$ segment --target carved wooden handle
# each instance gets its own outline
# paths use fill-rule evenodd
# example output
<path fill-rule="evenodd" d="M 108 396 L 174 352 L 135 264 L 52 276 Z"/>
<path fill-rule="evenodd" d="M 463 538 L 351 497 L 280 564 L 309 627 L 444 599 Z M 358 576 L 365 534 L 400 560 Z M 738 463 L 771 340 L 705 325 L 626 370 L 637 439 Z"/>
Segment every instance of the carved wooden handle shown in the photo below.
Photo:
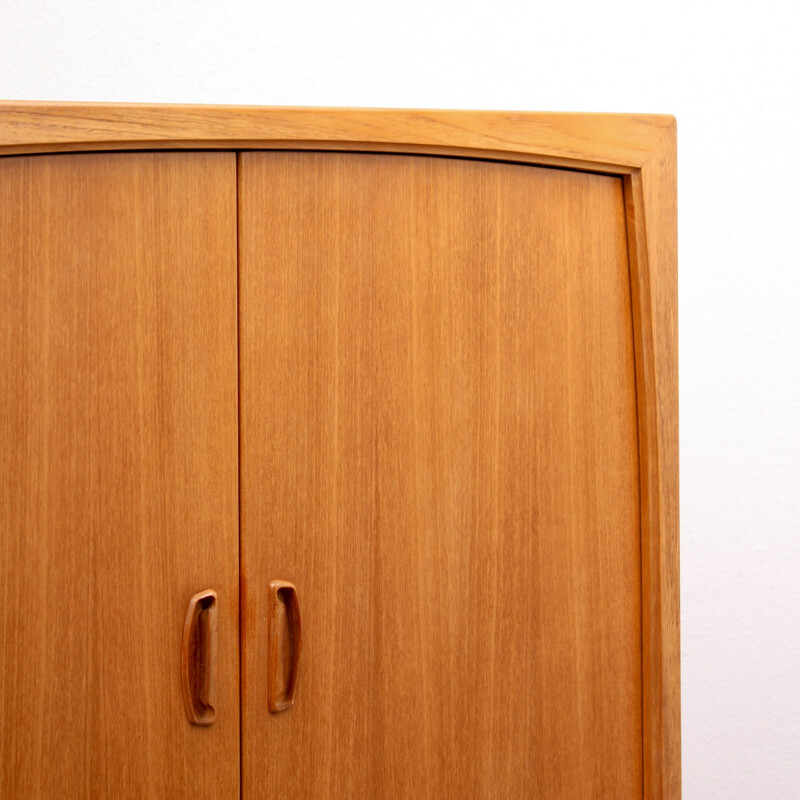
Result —
<path fill-rule="evenodd" d="M 302 645 L 302 631 L 298 597 L 295 586 L 291 583 L 277 580 L 271 582 L 269 589 L 268 648 L 268 708 L 271 713 L 278 713 L 291 707 L 294 703 L 299 675 L 300 657 Z"/>
<path fill-rule="evenodd" d="M 207 590 L 194 595 L 191 599 L 187 611 L 183 633 L 181 666 L 183 699 L 189 723 L 200 726 L 209 726 L 215 721 L 214 696 L 214 667 L 216 651 L 216 606 L 217 594 L 212 590 Z"/>

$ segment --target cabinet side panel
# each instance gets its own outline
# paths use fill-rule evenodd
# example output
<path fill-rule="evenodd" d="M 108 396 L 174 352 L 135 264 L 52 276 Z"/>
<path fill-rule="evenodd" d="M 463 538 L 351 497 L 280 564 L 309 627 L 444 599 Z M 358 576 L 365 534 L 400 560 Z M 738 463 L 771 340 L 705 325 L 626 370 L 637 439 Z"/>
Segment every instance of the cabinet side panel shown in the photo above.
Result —
<path fill-rule="evenodd" d="M 681 793 L 680 609 L 679 568 L 679 465 L 678 308 L 676 147 L 676 128 L 674 124 L 642 171 L 640 185 L 642 201 L 637 222 L 643 229 L 646 243 L 649 284 L 650 315 L 642 320 L 642 326 L 649 326 L 652 338 L 652 373 L 645 396 L 650 427 L 649 440 L 655 443 L 649 465 L 649 518 L 644 542 L 645 632 L 645 785 L 652 800 L 679 800 Z"/>
<path fill-rule="evenodd" d="M 239 773 L 236 179 L 234 154 L 141 153 L 0 158 L 0 375 L 0 638 L 0 795 L 4 798 L 162 798 L 238 797 Z M 214 682 L 217 722 L 209 729 L 189 725 L 181 698 L 181 640 L 188 599 L 204 588 L 217 591 L 217 648 Z"/>
<path fill-rule="evenodd" d="M 240 321 L 243 611 L 243 791 L 248 800 L 280 796 L 350 798 L 629 798 L 642 796 L 641 586 L 638 449 L 630 285 L 621 181 L 610 177 L 469 160 L 321 153 L 247 153 L 240 156 Z M 269 581 L 292 580 L 298 591 L 304 629 L 301 677 L 294 707 L 274 716 L 267 711 L 267 626 Z"/>

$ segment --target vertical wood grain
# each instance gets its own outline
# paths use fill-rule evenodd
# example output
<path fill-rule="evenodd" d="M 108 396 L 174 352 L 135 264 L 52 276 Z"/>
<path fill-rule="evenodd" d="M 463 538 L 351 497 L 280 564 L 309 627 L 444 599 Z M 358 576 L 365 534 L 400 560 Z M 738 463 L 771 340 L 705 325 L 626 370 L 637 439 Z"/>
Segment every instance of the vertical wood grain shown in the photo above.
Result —
<path fill-rule="evenodd" d="M 677 800 L 681 795 L 681 753 L 679 540 L 677 246 L 676 128 L 673 123 L 643 169 L 625 178 L 626 208 L 632 276 L 642 477 L 642 529 L 644 740 L 645 796 L 650 800 Z"/>
<path fill-rule="evenodd" d="M 251 153 L 240 155 L 240 312 L 243 619 L 243 791 L 247 798 L 324 796 L 337 798 L 640 797 L 642 792 L 641 590 L 637 430 L 631 301 L 621 180 L 610 177 L 467 160 L 343 154 Z M 292 580 L 301 596 L 304 642 L 302 675 L 294 708 L 275 716 L 267 708 L 265 629 L 269 581 Z"/>
<path fill-rule="evenodd" d="M 0 798 L 236 798 L 239 783 L 237 438 L 236 181 L 235 154 L 141 154 L 17 157 L 0 159 L 0 376 L 0 641 Z M 215 724 L 206 730 L 189 725 L 183 707 L 180 678 L 182 628 L 189 598 L 205 588 L 218 592 Z"/>

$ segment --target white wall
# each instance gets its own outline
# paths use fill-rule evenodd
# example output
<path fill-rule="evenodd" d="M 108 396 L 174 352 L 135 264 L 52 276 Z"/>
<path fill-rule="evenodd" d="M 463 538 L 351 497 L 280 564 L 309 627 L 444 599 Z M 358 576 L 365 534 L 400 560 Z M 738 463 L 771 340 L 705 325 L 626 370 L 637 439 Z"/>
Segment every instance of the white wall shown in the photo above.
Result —
<path fill-rule="evenodd" d="M 0 6 L 0 98 L 19 99 L 185 102 L 651 112 L 674 113 L 679 123 L 680 320 L 682 520 L 683 761 L 685 798 L 799 798 L 800 794 L 800 201 L 800 66 L 795 23 L 779 3 L 701 5 L 700 0 L 654 4 L 628 2 L 584 3 L 436 0 L 383 3 L 378 0 L 302 0 L 280 4 L 271 0 L 102 2 L 95 0 L 4 0 Z"/>

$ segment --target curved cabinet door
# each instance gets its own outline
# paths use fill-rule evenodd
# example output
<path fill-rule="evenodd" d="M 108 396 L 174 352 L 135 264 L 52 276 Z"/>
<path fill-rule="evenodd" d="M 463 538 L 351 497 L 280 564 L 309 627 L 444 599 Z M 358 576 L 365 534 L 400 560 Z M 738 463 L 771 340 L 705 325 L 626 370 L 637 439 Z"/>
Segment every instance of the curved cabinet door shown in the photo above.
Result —
<path fill-rule="evenodd" d="M 639 478 L 631 297 L 621 179 L 608 176 L 460 159 L 385 155 L 279 152 L 240 155 L 240 260 L 243 610 L 243 793 L 245 798 L 633 798 L 642 793 L 642 676 Z M 294 650 L 287 613 L 270 611 L 270 581 L 292 582 L 302 615 L 302 655 L 293 706 L 270 714 L 269 683 L 286 675 Z M 267 643 L 271 623 L 280 642 L 277 679 Z"/>
<path fill-rule="evenodd" d="M 239 785 L 236 226 L 236 167 L 234 154 L 133 153 L 0 158 L 0 371 L 0 510 L 0 795 L 4 798 L 236 798 Z M 213 726 L 190 725 L 182 698 L 181 646 L 189 599 L 204 590 L 216 591 L 215 618 L 200 616 L 186 671 L 216 709 Z"/>

